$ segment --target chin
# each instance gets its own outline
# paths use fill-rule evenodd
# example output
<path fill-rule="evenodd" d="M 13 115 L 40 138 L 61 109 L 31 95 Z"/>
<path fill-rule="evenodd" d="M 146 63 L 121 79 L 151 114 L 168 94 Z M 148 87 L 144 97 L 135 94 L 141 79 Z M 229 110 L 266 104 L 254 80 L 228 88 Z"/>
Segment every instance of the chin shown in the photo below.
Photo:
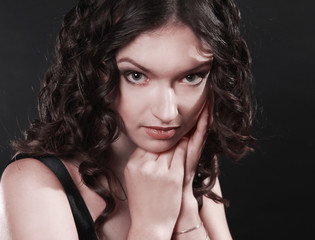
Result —
<path fill-rule="evenodd" d="M 167 151 L 174 147 L 177 143 L 179 141 L 161 140 L 156 140 L 153 142 L 150 141 L 143 144 L 139 143 L 138 146 L 139 147 L 146 151 L 155 153 L 159 153 Z"/>

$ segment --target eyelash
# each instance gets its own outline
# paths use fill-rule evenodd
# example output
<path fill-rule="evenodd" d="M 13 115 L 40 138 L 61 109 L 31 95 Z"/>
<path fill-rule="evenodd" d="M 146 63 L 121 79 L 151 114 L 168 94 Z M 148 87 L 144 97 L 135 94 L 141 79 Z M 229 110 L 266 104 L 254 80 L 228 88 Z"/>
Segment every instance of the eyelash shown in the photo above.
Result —
<path fill-rule="evenodd" d="M 207 74 L 208 73 L 204 73 L 200 72 L 202 73 L 196 73 L 190 74 L 184 77 L 185 78 L 187 78 L 189 76 L 198 77 L 198 79 L 199 79 L 197 83 L 187 83 L 189 82 L 185 83 L 191 86 L 199 86 L 203 81 Z"/>
<path fill-rule="evenodd" d="M 142 73 L 135 71 L 128 71 L 124 73 L 123 74 L 123 75 L 127 82 L 134 85 L 143 85 L 147 82 L 148 78 Z M 146 78 L 144 82 L 140 82 L 139 80 L 139 82 L 135 81 L 129 79 L 128 76 L 132 74 L 138 74 Z"/>
<path fill-rule="evenodd" d="M 134 71 L 127 71 L 122 74 L 127 82 L 133 85 L 145 85 L 148 81 L 149 80 L 146 76 L 146 75 L 140 72 Z M 196 83 L 192 83 L 186 82 L 182 83 L 190 86 L 195 87 L 196 87 L 200 85 L 203 81 L 207 74 L 208 73 L 202 72 L 198 72 L 200 73 L 194 73 L 186 75 L 182 80 L 188 77 L 189 76 L 198 77 L 198 79 L 201 79 Z M 143 77 L 145 77 L 145 80 L 141 81 L 137 81 L 131 80 L 128 76 L 134 74 L 138 74 Z"/>

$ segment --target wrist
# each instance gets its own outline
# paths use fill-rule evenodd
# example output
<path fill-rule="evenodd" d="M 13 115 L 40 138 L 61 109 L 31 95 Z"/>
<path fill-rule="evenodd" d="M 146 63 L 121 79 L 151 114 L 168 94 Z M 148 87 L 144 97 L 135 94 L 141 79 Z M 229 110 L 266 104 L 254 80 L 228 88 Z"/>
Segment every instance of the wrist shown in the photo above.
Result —
<path fill-rule="evenodd" d="M 193 195 L 184 197 L 186 196 L 183 195 L 180 212 L 174 230 L 174 232 L 178 232 L 196 225 L 200 224 L 201 220 L 199 214 L 198 205 L 197 201 Z"/>
<path fill-rule="evenodd" d="M 131 224 L 131 226 L 128 233 L 128 240 L 148 240 L 146 239 L 155 240 L 163 240 L 170 239 L 172 235 L 173 226 L 150 225 L 146 224 L 143 221 L 142 224 Z"/>
<path fill-rule="evenodd" d="M 193 201 L 191 200 L 195 199 L 193 192 L 193 180 L 190 180 L 188 184 L 184 185 L 182 195 L 182 199 L 185 200 L 187 199 L 187 201 Z"/>
<path fill-rule="evenodd" d="M 174 232 L 172 236 L 172 240 L 192 240 L 190 239 L 210 240 L 208 236 L 207 232 L 204 227 L 202 221 L 200 221 L 200 223 L 187 229 L 182 230 L 178 232 Z"/>
<path fill-rule="evenodd" d="M 186 190 L 188 191 L 183 191 L 182 196 L 181 207 L 180 212 L 187 211 L 191 212 L 192 211 L 197 211 L 198 213 L 198 204 L 197 200 L 193 194 L 193 191 L 191 190 Z"/>

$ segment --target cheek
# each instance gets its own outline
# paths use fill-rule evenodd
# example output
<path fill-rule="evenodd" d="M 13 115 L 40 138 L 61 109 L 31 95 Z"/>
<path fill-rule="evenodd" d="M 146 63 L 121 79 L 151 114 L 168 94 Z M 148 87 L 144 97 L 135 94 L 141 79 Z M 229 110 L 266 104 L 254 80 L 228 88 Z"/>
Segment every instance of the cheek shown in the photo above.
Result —
<path fill-rule="evenodd" d="M 139 90 L 136 90 L 131 86 L 123 81 L 122 81 L 120 89 L 120 95 L 116 105 L 116 108 L 118 112 L 122 118 L 126 126 L 127 124 L 131 122 L 136 122 L 138 118 L 143 112 L 148 97 L 145 92 L 139 92 Z"/>
<path fill-rule="evenodd" d="M 203 91 L 191 93 L 192 94 L 187 94 L 181 98 L 180 111 L 183 118 L 184 125 L 190 130 L 196 123 L 199 116 L 202 110 L 207 98 L 207 93 L 206 89 L 203 89 Z"/>

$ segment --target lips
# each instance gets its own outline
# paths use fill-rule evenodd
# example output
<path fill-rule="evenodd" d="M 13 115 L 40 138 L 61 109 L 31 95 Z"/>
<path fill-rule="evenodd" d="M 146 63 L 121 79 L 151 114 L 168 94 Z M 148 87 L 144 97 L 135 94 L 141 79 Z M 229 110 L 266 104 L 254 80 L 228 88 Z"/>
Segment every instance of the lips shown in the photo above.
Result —
<path fill-rule="evenodd" d="M 166 128 L 164 127 L 151 126 L 147 127 L 144 127 L 145 132 L 151 137 L 158 140 L 166 140 L 171 138 L 175 135 L 177 127 L 170 127 Z"/>

